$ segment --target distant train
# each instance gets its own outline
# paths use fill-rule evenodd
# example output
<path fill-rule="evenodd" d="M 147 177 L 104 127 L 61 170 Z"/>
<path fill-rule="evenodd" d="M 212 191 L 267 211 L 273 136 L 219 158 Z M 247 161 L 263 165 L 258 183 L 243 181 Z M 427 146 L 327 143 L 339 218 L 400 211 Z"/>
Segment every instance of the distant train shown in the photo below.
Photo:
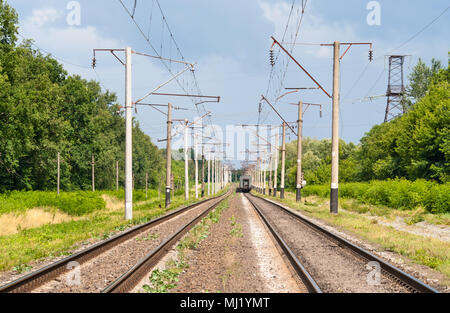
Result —
<path fill-rule="evenodd" d="M 237 192 L 240 192 L 247 193 L 251 191 L 252 182 L 251 181 L 251 176 L 250 176 L 245 175 L 240 177 L 240 181 L 239 188 L 237 188 Z"/>

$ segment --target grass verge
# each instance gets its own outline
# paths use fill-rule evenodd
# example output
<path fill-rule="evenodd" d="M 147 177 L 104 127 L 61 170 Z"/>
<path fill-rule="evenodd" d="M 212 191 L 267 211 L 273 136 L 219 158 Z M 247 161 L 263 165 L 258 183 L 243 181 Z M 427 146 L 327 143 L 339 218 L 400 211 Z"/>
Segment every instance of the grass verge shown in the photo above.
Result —
<path fill-rule="evenodd" d="M 19 233 L 5 236 L 0 236 L 0 272 L 14 268 L 19 269 L 22 271 L 31 269 L 30 262 L 45 258 L 50 258 L 67 255 L 72 251 L 80 247 L 82 243 L 88 240 L 93 241 L 106 239 L 118 232 L 124 230 L 129 227 L 147 222 L 164 214 L 165 213 L 181 206 L 188 205 L 198 201 L 194 197 L 190 197 L 190 201 L 185 201 L 183 196 L 176 196 L 173 200 L 169 208 L 161 208 L 159 199 L 150 200 L 141 205 L 134 206 L 133 211 L 133 219 L 129 221 L 124 220 L 122 210 L 114 211 L 100 210 L 84 215 L 82 219 L 54 224 L 49 224 L 34 228 L 21 230 Z M 226 190 L 222 190 L 220 194 L 226 192 Z"/>

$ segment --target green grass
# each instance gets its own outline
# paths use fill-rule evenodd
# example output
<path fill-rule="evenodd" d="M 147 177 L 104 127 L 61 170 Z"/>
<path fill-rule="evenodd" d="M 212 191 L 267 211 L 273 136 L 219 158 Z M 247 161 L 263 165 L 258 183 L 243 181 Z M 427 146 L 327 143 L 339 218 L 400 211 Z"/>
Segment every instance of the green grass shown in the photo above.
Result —
<path fill-rule="evenodd" d="M 180 275 L 183 270 L 188 267 L 186 260 L 186 254 L 187 250 L 197 249 L 199 244 L 209 236 L 211 225 L 218 223 L 223 210 L 229 206 L 229 201 L 228 198 L 223 201 L 203 219 L 189 231 L 187 235 L 179 242 L 176 248 L 178 253 L 176 260 L 172 259 L 166 263 L 166 269 L 162 270 L 158 269 L 153 270 L 149 278 L 150 282 L 150 285 L 144 285 L 142 290 L 148 293 L 165 293 L 176 287 Z"/>
<path fill-rule="evenodd" d="M 133 200 L 134 202 L 145 201 L 152 198 L 157 198 L 158 196 L 158 190 L 154 189 L 149 189 L 147 193 L 147 199 L 146 196 L 145 190 L 134 190 L 133 193 Z M 104 194 L 115 197 L 121 200 L 124 200 L 125 196 L 125 194 L 124 189 L 119 189 L 118 191 L 114 190 L 115 191 L 109 190 L 104 190 L 96 191 L 95 193 L 99 196 L 103 195 Z M 161 192 L 161 193 L 163 197 L 163 192 Z"/>
<path fill-rule="evenodd" d="M 111 211 L 100 209 L 85 215 L 79 219 L 57 224 L 49 224 L 34 228 L 22 230 L 18 233 L 4 236 L 0 236 L 0 271 L 12 269 L 15 266 L 21 266 L 26 268 L 30 262 L 48 257 L 54 257 L 68 254 L 68 252 L 79 246 L 80 243 L 92 238 L 99 240 L 103 240 L 108 238 L 116 232 L 124 230 L 128 227 L 144 223 L 149 221 L 173 209 L 199 201 L 192 196 L 189 201 L 185 201 L 183 196 L 176 196 L 173 200 L 169 208 L 160 208 L 160 199 L 151 199 L 143 204 L 134 206 L 133 211 L 133 219 L 129 221 L 124 220 L 124 214 L 122 210 L 116 211 Z M 220 194 L 226 193 L 224 189 Z"/>
<path fill-rule="evenodd" d="M 438 271 L 444 274 L 447 280 L 442 283 L 450 286 L 450 243 L 433 238 L 425 237 L 397 230 L 395 228 L 378 224 L 376 221 L 369 219 L 360 213 L 373 212 L 381 213 L 376 211 L 371 211 L 370 207 L 366 205 L 358 210 L 341 211 L 336 215 L 329 213 L 329 203 L 326 198 L 311 196 L 306 199 L 307 203 L 317 203 L 314 206 L 306 205 L 302 202 L 298 203 L 295 200 L 295 194 L 290 192 L 285 192 L 285 199 L 281 199 L 272 197 L 264 196 L 286 205 L 293 209 L 298 210 L 311 217 L 317 218 L 335 226 L 339 229 L 345 230 L 378 246 L 383 249 L 395 252 L 408 258 L 419 264 L 425 265 Z M 382 207 L 377 209 L 388 217 L 394 210 Z M 425 215 L 436 216 L 436 214 L 425 213 Z M 425 212 L 418 210 L 410 216 L 414 216 L 417 212 Z M 409 213 L 405 211 L 396 211 L 398 212 Z"/>
<path fill-rule="evenodd" d="M 376 181 L 357 183 L 343 183 L 339 185 L 339 197 L 356 199 L 363 203 L 379 205 L 383 205 L 395 209 L 408 210 L 422 208 L 430 213 L 437 214 L 450 213 L 450 183 L 440 184 L 430 181 L 422 180 L 410 181 L 403 179 L 395 179 L 397 180 Z M 315 195 L 328 198 L 330 194 L 330 189 L 329 185 L 312 185 L 304 187 L 302 194 L 306 196 L 311 195 Z"/>
<path fill-rule="evenodd" d="M 238 238 L 243 237 L 243 233 L 242 226 L 240 223 L 238 223 L 236 218 L 233 214 L 230 220 L 232 228 L 230 232 L 230 235 Z"/>
<path fill-rule="evenodd" d="M 59 196 L 53 191 L 12 191 L 0 195 L 0 214 L 7 213 L 22 213 L 29 209 L 39 207 L 50 207 L 58 209 L 72 216 L 80 216 L 94 212 L 105 208 L 105 202 L 101 196 L 105 194 L 124 201 L 124 189 L 116 191 L 107 190 L 89 191 L 61 192 Z M 158 197 L 158 190 L 148 190 L 147 197 L 144 190 L 133 190 L 133 202 L 139 202 L 153 199 Z"/>
<path fill-rule="evenodd" d="M 3 194 L 0 194 L 0 214 L 7 213 L 20 213 L 32 208 L 41 207 L 55 207 L 68 214 L 74 216 L 80 216 L 94 212 L 95 211 L 105 209 L 105 201 L 96 193 L 84 191 L 72 192 L 63 192 L 58 196 L 56 192 L 42 191 L 14 191 Z"/>

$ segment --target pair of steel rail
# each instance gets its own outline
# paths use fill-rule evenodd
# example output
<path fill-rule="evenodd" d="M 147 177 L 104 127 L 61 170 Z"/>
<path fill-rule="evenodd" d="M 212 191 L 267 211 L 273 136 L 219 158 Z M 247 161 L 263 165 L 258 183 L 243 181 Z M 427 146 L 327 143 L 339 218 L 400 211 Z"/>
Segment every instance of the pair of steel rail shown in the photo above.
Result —
<path fill-rule="evenodd" d="M 315 231 L 324 235 L 340 245 L 350 250 L 358 256 L 368 261 L 375 261 L 379 263 L 382 270 L 399 283 L 403 285 L 413 292 L 424 293 L 439 293 L 439 291 L 385 261 L 364 249 L 355 245 L 347 240 L 333 233 L 311 221 L 303 217 L 289 208 L 269 199 L 253 195 L 249 196 L 246 194 L 248 199 L 255 209 L 271 233 L 282 249 L 296 272 L 310 293 L 322 293 L 321 289 L 317 283 L 292 250 L 282 238 L 279 233 L 275 230 L 274 226 L 263 213 L 259 205 L 251 198 L 254 197 L 272 204 Z"/>
<path fill-rule="evenodd" d="M 202 213 L 187 223 L 166 239 L 157 247 L 150 252 L 134 266 L 103 290 L 104 293 L 117 292 L 129 292 L 144 276 L 172 247 L 177 241 L 230 194 L 231 189 L 226 194 L 203 200 L 176 210 L 143 224 L 132 228 L 107 240 L 103 241 L 63 259 L 39 269 L 26 275 L 3 286 L 0 286 L 0 293 L 24 293 L 29 292 L 48 282 L 62 274 L 71 270 L 68 266 L 70 262 L 84 263 L 93 258 L 131 238 L 135 237 L 141 233 L 157 225 L 167 221 L 179 215 L 203 204 L 208 202 L 212 203 Z"/>

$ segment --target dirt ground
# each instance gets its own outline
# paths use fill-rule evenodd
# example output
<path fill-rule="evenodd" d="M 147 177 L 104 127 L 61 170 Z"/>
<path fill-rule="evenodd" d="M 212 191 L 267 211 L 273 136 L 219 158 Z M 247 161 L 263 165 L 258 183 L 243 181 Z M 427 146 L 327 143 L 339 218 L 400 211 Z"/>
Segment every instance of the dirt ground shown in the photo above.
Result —
<path fill-rule="evenodd" d="M 199 245 L 198 249 L 192 251 L 188 256 L 189 267 L 179 276 L 178 286 L 170 292 L 235 292 L 239 293 L 284 292 L 305 292 L 304 288 L 295 280 L 261 222 L 248 201 L 242 194 L 237 194 L 230 199 L 229 206 L 223 211 L 218 223 L 212 226 L 209 236 Z"/>

